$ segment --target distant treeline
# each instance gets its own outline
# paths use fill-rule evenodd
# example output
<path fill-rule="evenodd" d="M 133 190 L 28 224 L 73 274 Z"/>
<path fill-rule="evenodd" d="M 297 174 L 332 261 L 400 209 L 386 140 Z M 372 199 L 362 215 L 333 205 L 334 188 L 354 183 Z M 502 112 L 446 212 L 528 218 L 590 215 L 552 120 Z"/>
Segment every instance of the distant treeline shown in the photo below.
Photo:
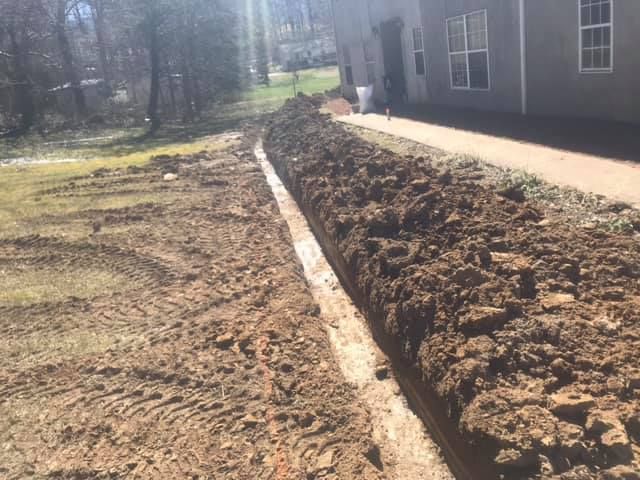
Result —
<path fill-rule="evenodd" d="M 191 120 L 212 103 L 221 101 L 243 88 L 259 73 L 268 78 L 268 35 L 271 30 L 269 5 L 263 1 L 209 0 L 0 0 L 0 131 L 24 132 L 58 118 L 84 121 L 98 113 L 127 111 L 145 115 L 152 129 L 157 129 L 163 117 L 172 116 Z"/>

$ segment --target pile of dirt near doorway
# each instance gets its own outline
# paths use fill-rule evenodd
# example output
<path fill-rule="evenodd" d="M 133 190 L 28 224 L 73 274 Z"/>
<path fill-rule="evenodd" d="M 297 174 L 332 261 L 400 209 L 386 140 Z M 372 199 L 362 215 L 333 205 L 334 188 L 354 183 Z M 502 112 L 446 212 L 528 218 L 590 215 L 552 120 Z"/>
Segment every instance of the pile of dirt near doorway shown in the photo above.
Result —
<path fill-rule="evenodd" d="M 433 168 L 430 158 L 401 157 L 362 140 L 318 112 L 322 99 L 305 97 L 289 101 L 272 119 L 265 141 L 268 157 L 308 217 L 346 286 L 367 314 L 375 332 L 403 357 L 407 369 L 418 369 L 424 387 L 434 390 L 462 437 L 506 478 L 609 479 L 640 478 L 640 341 L 640 245 L 633 237 L 550 225 L 535 204 L 526 202 L 517 192 L 498 193 L 466 176 Z"/>

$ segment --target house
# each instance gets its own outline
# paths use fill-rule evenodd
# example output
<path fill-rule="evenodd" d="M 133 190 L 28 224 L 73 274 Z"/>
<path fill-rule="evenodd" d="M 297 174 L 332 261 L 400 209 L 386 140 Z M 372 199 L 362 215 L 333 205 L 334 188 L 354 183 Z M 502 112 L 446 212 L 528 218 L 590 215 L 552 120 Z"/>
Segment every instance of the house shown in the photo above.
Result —
<path fill-rule="evenodd" d="M 596 118 L 640 123 L 640 56 L 636 54 L 636 42 L 640 42 L 640 0 L 393 0 L 332 0 L 343 95 L 355 97 L 355 86 L 374 84 L 375 99 L 383 99 L 383 75 L 388 74 L 392 79 L 395 97 L 413 104 L 433 104 L 527 114 Z"/>
<path fill-rule="evenodd" d="M 279 45 L 278 57 L 282 66 L 285 71 L 291 71 L 319 66 L 334 65 L 337 63 L 336 49 L 335 42 L 333 37 L 327 37 L 325 38 L 314 38 L 305 40 L 286 42 Z"/>

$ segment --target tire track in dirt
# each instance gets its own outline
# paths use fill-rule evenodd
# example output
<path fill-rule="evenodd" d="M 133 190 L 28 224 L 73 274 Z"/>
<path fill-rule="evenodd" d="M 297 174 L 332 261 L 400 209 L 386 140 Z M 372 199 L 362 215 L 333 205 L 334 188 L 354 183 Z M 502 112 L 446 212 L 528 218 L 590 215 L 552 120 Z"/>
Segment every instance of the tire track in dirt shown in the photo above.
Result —
<path fill-rule="evenodd" d="M 275 471 L 277 480 L 283 480 L 289 478 L 290 466 L 287 457 L 288 456 L 275 423 L 275 413 L 273 407 L 269 406 L 266 413 L 266 419 L 270 437 L 275 446 Z M 257 356 L 263 373 L 264 385 L 264 395 L 269 402 L 273 394 L 273 379 L 272 374 L 268 366 L 269 361 L 266 353 L 269 340 L 267 336 L 261 336 L 256 342 Z M 300 475 L 301 471 L 295 474 Z"/>
<path fill-rule="evenodd" d="M 4 269 L 23 267 L 74 274 L 84 268 L 121 274 L 126 281 L 120 289 L 91 296 L 17 306 L 0 304 L 0 334 L 9 348 L 49 340 L 18 360 L 0 357 L 0 464 L 7 478 L 34 476 L 55 479 L 108 478 L 301 478 L 357 478 L 380 479 L 384 477 L 364 456 L 371 446 L 367 417 L 332 363 L 324 332 L 316 324 L 313 303 L 296 260 L 288 233 L 259 167 L 247 147 L 234 151 L 155 160 L 147 167 L 116 173 L 106 170 L 94 172 L 94 176 L 73 179 L 74 184 L 41 192 L 37 195 L 88 195 L 95 199 L 90 210 L 36 219 L 43 225 L 87 224 L 100 223 L 101 229 L 87 237 L 68 241 L 51 235 L 0 240 L 0 263 Z M 179 201 L 102 210 L 95 208 L 104 195 L 119 195 L 155 190 L 179 197 Z M 163 182 L 166 172 L 177 172 L 178 182 Z M 268 339 L 261 349 L 259 339 Z M 96 348 L 90 343 L 102 339 Z M 70 345 L 64 351 L 57 344 Z"/>

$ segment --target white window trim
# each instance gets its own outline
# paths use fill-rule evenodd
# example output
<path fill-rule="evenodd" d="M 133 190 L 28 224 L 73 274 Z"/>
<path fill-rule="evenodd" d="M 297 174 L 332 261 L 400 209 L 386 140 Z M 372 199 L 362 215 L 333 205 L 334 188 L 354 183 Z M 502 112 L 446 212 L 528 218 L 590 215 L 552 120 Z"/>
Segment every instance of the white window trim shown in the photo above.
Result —
<path fill-rule="evenodd" d="M 414 27 L 411 32 L 413 37 L 411 38 L 413 54 L 414 74 L 420 77 L 426 77 L 427 73 L 426 59 L 425 54 L 425 42 L 424 31 L 423 27 L 419 26 L 420 27 Z M 422 41 L 422 49 L 418 50 L 415 49 L 415 30 L 419 29 L 421 33 Z M 415 55 L 420 53 L 423 59 L 424 73 L 420 74 L 418 72 Z"/>
<path fill-rule="evenodd" d="M 488 17 L 487 9 L 483 9 L 452 17 L 450 17 L 445 19 L 446 29 L 446 36 L 448 55 L 450 88 L 453 90 L 478 91 L 487 92 L 491 90 L 491 76 L 489 42 Z M 466 17 L 480 12 L 484 12 L 485 24 L 485 28 L 487 39 L 486 49 L 468 50 L 468 42 Z M 488 88 L 471 88 L 470 83 L 469 58 L 469 53 L 478 53 L 481 52 L 486 52 L 487 58 Z M 464 26 L 465 52 L 450 52 L 449 23 L 452 20 L 459 19 L 463 19 Z M 453 85 L 451 56 L 457 54 L 466 54 L 467 74 L 467 87 L 461 87 Z"/>
<path fill-rule="evenodd" d="M 610 0 L 610 22 L 608 23 L 585 26 L 582 25 L 582 9 L 581 0 L 577 0 L 578 8 L 578 16 L 579 56 L 579 73 L 584 74 L 611 74 L 614 70 L 614 31 L 614 0 Z M 610 52 L 611 66 L 607 68 L 583 68 L 583 38 L 582 31 L 588 29 L 601 28 L 604 27 L 610 27 Z"/>

